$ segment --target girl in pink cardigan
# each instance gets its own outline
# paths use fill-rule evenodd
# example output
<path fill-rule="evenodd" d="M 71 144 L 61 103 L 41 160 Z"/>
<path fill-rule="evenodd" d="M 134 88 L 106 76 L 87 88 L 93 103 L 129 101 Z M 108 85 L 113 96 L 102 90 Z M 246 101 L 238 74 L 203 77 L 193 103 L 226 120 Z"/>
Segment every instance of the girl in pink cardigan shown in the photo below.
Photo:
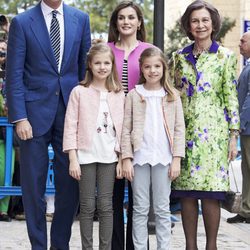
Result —
<path fill-rule="evenodd" d="M 133 241 L 135 250 L 143 249 L 147 249 L 147 241 L 148 235 L 147 226 L 150 203 L 150 186 L 152 187 L 153 203 L 156 227 L 157 249 L 162 250 L 170 250 L 171 224 L 169 204 L 169 199 L 171 188 L 171 181 L 178 177 L 180 173 L 180 160 L 185 154 L 185 129 L 183 113 L 180 97 L 177 92 L 169 82 L 168 75 L 168 67 L 161 50 L 157 48 L 148 48 L 141 54 L 140 61 L 140 69 L 141 71 L 140 84 L 128 93 L 125 103 L 125 107 L 121 146 L 122 150 L 123 168 L 123 176 L 131 181 L 133 193 Z"/>
<path fill-rule="evenodd" d="M 80 224 L 82 244 L 82 249 L 93 249 L 93 219 L 95 208 L 95 195 L 97 189 L 97 209 L 99 217 L 100 228 L 99 235 L 99 249 L 111 249 L 111 243 L 113 227 L 113 218 L 112 199 L 115 176 L 121 177 L 120 143 L 124 109 L 124 95 L 121 84 L 118 79 L 116 68 L 114 64 L 114 56 L 112 51 L 108 45 L 104 43 L 98 43 L 92 46 L 87 56 L 87 70 L 85 80 L 73 89 L 70 96 L 65 118 L 63 150 L 69 154 L 70 165 L 69 166 L 69 174 L 79 181 L 80 197 Z"/>

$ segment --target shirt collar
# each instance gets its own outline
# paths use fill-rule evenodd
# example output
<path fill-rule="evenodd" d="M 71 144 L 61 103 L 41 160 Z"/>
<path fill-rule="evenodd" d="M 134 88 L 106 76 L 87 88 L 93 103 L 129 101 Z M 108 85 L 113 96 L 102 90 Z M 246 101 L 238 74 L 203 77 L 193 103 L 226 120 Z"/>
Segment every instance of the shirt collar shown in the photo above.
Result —
<path fill-rule="evenodd" d="M 144 84 L 139 84 L 135 86 L 137 92 L 143 96 L 146 97 L 164 97 L 166 94 L 166 92 L 163 87 L 158 90 L 150 90 L 144 89 L 146 88 L 142 85 Z"/>
<path fill-rule="evenodd" d="M 212 41 L 212 45 L 210 46 L 209 53 L 216 53 L 218 51 L 219 45 L 216 41 Z M 182 48 L 184 49 L 180 52 L 181 54 L 192 53 L 193 47 L 194 47 L 194 43 L 191 43 L 193 44 L 186 46 L 188 47 Z"/>
<path fill-rule="evenodd" d="M 249 57 L 246 61 L 246 65 L 250 65 L 250 59 Z"/>
<path fill-rule="evenodd" d="M 44 15 L 45 16 L 51 15 L 51 13 L 54 9 L 50 7 L 42 0 L 41 3 L 41 8 Z M 59 14 L 63 15 L 63 0 L 60 5 L 56 10 L 57 10 Z"/>

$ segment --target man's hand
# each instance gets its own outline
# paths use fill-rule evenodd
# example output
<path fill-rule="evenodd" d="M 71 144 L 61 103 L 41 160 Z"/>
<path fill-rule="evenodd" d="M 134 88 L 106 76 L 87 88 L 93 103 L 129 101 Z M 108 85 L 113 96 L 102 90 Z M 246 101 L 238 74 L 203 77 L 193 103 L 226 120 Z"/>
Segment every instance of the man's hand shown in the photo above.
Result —
<path fill-rule="evenodd" d="M 32 139 L 33 137 L 32 127 L 31 126 L 28 120 L 21 120 L 23 121 L 18 121 L 16 124 L 16 131 L 18 136 L 21 140 L 25 140 Z"/>

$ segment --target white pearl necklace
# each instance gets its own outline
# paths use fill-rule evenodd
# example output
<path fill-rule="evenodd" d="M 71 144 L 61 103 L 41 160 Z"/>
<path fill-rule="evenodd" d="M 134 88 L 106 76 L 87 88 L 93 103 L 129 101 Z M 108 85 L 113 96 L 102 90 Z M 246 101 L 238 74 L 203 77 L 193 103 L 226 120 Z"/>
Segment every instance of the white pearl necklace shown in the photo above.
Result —
<path fill-rule="evenodd" d="M 204 53 L 208 53 L 208 52 L 210 48 L 211 44 L 206 48 L 197 48 L 194 44 L 193 53 L 195 59 L 198 59 L 201 54 Z"/>

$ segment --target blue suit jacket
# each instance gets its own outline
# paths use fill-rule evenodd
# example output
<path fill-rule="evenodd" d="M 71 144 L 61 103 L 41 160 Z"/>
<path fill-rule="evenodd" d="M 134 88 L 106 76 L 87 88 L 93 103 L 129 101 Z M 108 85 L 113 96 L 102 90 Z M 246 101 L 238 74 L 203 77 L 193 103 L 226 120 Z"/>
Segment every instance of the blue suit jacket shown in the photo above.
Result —
<path fill-rule="evenodd" d="M 239 110 L 240 114 L 241 132 L 242 135 L 250 135 L 250 64 L 246 65 L 248 66 L 245 66 L 239 77 L 238 90 Z"/>
<path fill-rule="evenodd" d="M 15 17 L 12 21 L 9 34 L 6 82 L 7 99 L 9 120 L 12 122 L 25 118 L 29 120 L 33 129 L 33 136 L 39 136 L 45 134 L 50 127 L 56 114 L 60 90 L 66 106 L 72 89 L 84 77 L 86 53 L 88 52 L 91 42 L 90 36 L 89 19 L 88 15 L 81 11 L 64 4 L 64 21 L 65 31 L 64 52 L 60 72 L 58 72 L 55 58 L 51 47 L 49 35 L 44 18 L 42 13 L 40 3 L 37 6 Z"/>

